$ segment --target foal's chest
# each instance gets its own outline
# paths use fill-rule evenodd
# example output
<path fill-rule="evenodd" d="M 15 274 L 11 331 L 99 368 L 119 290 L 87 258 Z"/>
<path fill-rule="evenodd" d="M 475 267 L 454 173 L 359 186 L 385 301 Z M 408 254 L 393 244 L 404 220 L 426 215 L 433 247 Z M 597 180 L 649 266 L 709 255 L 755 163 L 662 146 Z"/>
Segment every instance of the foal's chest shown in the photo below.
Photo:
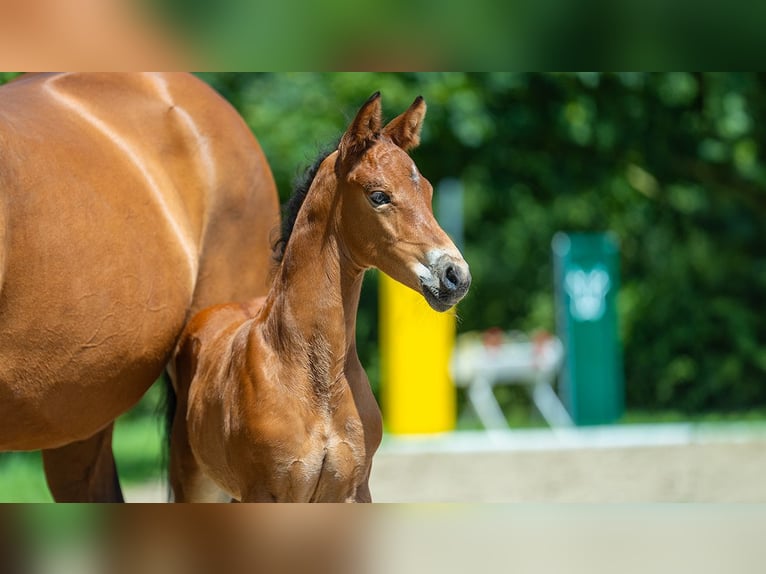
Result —
<path fill-rule="evenodd" d="M 283 477 L 282 486 L 284 490 L 281 494 L 286 499 L 317 502 L 335 502 L 350 501 L 354 499 L 358 487 L 364 482 L 367 472 L 368 460 L 366 455 L 362 425 L 358 419 L 350 418 L 341 422 L 330 420 L 320 422 L 306 434 L 303 441 L 292 441 L 292 452 L 278 452 L 282 449 L 274 449 L 276 467 L 282 471 L 276 474 Z"/>

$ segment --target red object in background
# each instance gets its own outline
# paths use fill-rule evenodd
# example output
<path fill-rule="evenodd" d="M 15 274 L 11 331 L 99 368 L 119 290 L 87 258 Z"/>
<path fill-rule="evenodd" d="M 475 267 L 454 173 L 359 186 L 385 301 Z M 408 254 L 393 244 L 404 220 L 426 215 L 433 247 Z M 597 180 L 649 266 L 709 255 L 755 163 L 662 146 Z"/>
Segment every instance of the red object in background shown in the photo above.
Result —
<path fill-rule="evenodd" d="M 488 329 L 482 333 L 482 340 L 483 344 L 486 348 L 493 349 L 499 348 L 504 342 L 505 336 L 504 332 L 498 327 L 493 327 Z"/>

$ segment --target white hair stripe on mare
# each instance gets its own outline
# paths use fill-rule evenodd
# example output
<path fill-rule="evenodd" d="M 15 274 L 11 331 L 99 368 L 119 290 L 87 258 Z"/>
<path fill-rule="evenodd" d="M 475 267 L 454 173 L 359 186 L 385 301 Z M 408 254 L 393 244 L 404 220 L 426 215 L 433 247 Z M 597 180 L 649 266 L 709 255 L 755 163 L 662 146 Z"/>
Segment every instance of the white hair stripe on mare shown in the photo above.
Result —
<path fill-rule="evenodd" d="M 198 258 L 195 245 L 187 230 L 184 230 L 175 218 L 162 193 L 161 188 L 157 181 L 158 175 L 153 173 L 127 140 L 121 136 L 105 122 L 87 109 L 83 103 L 70 95 L 60 92 L 50 83 L 44 83 L 45 90 L 60 104 L 70 109 L 109 139 L 113 144 L 119 148 L 142 175 L 150 191 L 176 238 L 188 261 L 190 273 L 190 281 L 192 288 L 196 282 L 198 267 Z"/>
<path fill-rule="evenodd" d="M 210 140 L 203 134 L 189 112 L 177 104 L 168 89 L 167 81 L 163 73 L 151 73 L 147 75 L 151 80 L 160 96 L 172 109 L 178 116 L 190 133 L 197 146 L 196 150 L 200 161 L 196 162 L 202 167 L 200 181 L 204 181 L 207 191 L 213 191 L 217 188 L 216 181 L 217 173 L 211 150 Z M 200 238 L 204 238 L 208 219 L 208 209 L 203 209 L 204 217 L 202 227 L 200 231 Z"/>
<path fill-rule="evenodd" d="M 151 79 L 162 99 L 172 106 L 173 111 L 178 114 L 181 120 L 193 137 L 196 143 L 200 161 L 203 168 L 203 181 L 206 182 L 208 189 L 215 189 L 216 169 L 211 152 L 210 140 L 201 132 L 198 126 L 190 114 L 182 107 L 176 103 L 170 94 L 167 87 L 167 81 L 162 73 L 152 73 L 147 76 Z"/>

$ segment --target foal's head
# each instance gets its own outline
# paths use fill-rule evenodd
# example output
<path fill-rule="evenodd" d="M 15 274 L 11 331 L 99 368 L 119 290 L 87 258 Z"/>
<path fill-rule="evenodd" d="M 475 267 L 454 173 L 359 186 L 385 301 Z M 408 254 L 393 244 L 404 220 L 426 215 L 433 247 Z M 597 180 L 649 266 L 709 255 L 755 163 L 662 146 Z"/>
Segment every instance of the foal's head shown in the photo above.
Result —
<path fill-rule="evenodd" d="M 406 151 L 418 145 L 426 107 L 424 100 L 419 96 L 407 111 L 382 128 L 380 95 L 376 93 L 362 107 L 340 141 L 335 166 L 340 202 L 340 217 L 339 232 L 352 260 L 365 267 L 376 267 L 398 281 L 422 294 L 431 307 L 438 311 L 445 311 L 457 303 L 468 290 L 471 280 L 468 266 L 459 251 L 435 220 L 431 206 L 433 191 L 431 184 L 418 170 Z"/>

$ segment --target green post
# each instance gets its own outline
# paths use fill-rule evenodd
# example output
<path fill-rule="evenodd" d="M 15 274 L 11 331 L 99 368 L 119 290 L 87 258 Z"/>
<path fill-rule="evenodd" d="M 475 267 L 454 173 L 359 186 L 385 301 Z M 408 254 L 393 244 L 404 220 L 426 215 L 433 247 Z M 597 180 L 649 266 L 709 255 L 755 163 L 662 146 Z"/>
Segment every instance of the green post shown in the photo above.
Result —
<path fill-rule="evenodd" d="M 619 250 L 616 240 L 607 233 L 569 234 L 558 232 L 552 240 L 554 266 L 557 330 L 565 349 L 565 359 L 562 371 L 561 386 L 562 400 L 577 425 L 612 424 L 621 417 L 624 409 L 624 383 L 622 365 L 622 354 L 617 325 L 617 296 L 619 284 Z"/>

